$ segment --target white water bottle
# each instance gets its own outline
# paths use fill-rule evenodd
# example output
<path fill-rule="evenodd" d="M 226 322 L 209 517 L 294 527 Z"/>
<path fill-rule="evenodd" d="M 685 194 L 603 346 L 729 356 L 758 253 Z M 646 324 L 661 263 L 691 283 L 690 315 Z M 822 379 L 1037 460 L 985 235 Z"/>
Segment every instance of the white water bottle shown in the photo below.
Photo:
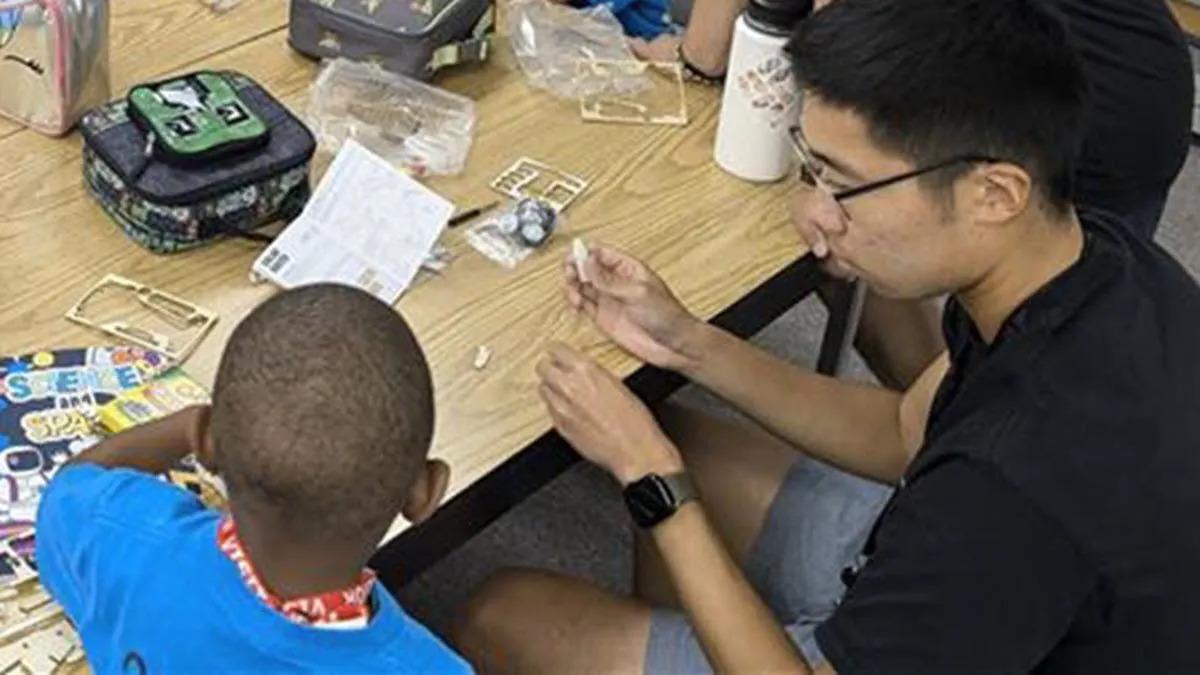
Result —
<path fill-rule="evenodd" d="M 790 61 L 783 49 L 796 23 L 812 11 L 812 0 L 752 0 L 736 22 L 716 138 L 714 157 L 720 167 L 737 177 L 754 182 L 774 182 L 785 176 L 793 163 L 787 136 L 787 128 L 796 123 L 801 96 L 792 74 Z"/>

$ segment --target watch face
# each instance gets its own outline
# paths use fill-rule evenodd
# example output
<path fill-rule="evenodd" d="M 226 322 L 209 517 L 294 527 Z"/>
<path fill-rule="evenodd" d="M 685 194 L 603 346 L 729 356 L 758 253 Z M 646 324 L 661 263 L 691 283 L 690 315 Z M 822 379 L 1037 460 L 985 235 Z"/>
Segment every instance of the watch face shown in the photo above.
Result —
<path fill-rule="evenodd" d="M 667 486 L 659 476 L 651 475 L 629 485 L 624 492 L 625 501 L 633 519 L 638 526 L 644 528 L 652 527 L 673 514 L 677 508 L 672 495 Z"/>

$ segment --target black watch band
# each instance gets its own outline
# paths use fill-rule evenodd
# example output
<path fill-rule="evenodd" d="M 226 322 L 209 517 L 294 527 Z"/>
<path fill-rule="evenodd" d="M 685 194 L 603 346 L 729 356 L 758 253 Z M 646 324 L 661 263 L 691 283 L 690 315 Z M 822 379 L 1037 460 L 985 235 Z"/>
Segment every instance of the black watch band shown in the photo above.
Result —
<path fill-rule="evenodd" d="M 689 60 L 684 52 L 682 39 L 676 46 L 676 58 L 682 67 L 684 79 L 693 82 L 709 86 L 719 87 L 723 85 L 725 80 L 725 74 L 713 75 L 706 73 L 697 67 Z"/>
<path fill-rule="evenodd" d="M 625 502 L 635 523 L 641 528 L 646 529 L 654 527 L 674 514 L 682 505 L 697 498 L 697 492 L 689 476 L 685 471 L 665 476 L 651 474 L 627 486 L 624 491 Z"/>

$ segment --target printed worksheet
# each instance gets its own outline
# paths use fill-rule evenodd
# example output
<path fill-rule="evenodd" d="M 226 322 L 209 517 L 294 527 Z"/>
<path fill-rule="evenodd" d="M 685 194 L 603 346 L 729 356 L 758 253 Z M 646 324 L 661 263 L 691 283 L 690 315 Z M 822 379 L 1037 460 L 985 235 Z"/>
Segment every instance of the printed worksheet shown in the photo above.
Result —
<path fill-rule="evenodd" d="M 453 205 L 353 140 L 346 140 L 305 209 L 252 265 L 252 273 L 286 288 L 321 282 L 342 283 L 360 288 L 392 305 L 411 283 L 437 241 L 453 212 Z"/>

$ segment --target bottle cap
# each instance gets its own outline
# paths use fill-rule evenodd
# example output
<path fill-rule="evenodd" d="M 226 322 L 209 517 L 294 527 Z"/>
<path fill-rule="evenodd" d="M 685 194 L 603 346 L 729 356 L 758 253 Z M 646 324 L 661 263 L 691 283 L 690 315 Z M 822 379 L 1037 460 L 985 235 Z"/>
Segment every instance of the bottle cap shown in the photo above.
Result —
<path fill-rule="evenodd" d="M 795 26 L 799 21 L 812 13 L 814 4 L 813 0 L 750 0 L 746 13 L 746 21 L 753 28 L 761 32 L 777 36 L 785 36 L 790 35 Z"/>

